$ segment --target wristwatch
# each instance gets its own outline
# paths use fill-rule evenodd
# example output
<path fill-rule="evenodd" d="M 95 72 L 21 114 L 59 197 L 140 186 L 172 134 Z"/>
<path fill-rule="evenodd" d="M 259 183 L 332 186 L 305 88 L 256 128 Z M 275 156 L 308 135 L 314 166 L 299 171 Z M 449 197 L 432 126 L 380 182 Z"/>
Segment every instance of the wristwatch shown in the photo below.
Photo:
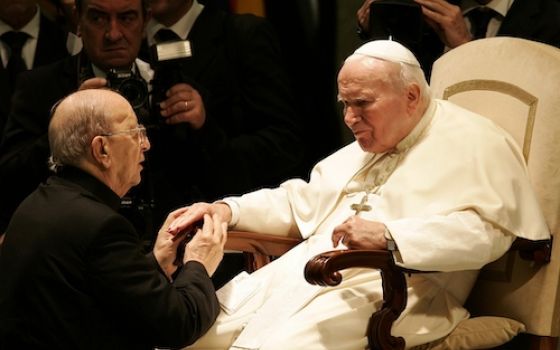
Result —
<path fill-rule="evenodd" d="M 396 244 L 392 236 L 386 226 L 385 229 L 384 236 L 387 242 L 387 250 L 392 251 L 398 251 L 397 245 Z"/>

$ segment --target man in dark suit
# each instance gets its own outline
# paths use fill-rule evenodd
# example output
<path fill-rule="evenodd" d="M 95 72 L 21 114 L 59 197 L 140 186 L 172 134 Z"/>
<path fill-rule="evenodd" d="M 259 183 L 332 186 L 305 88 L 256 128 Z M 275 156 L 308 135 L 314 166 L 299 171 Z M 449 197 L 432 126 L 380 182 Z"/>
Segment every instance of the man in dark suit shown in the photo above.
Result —
<path fill-rule="evenodd" d="M 469 41 L 480 38 L 498 36 L 512 36 L 545 43 L 560 48 L 560 2 L 556 0 L 512 0 L 508 1 L 492 0 L 413 0 L 420 5 L 425 22 L 425 33 L 419 46 L 413 46 L 416 55 L 422 58 L 423 69 L 429 74 L 432 64 L 445 50 L 452 49 Z M 358 23 L 364 38 L 369 38 L 369 32 L 370 4 L 376 0 L 366 0 L 357 13 Z M 476 31 L 478 24 L 480 24 L 480 33 Z M 486 16 L 486 20 L 478 19 Z M 481 12 L 486 14 L 480 16 Z"/>
<path fill-rule="evenodd" d="M 223 196 L 238 194 L 259 188 L 275 186 L 291 176 L 308 175 L 300 166 L 305 152 L 302 133 L 304 118 L 296 112 L 295 102 L 278 39 L 269 22 L 257 16 L 229 14 L 219 9 L 210 1 L 204 3 L 194 0 L 150 0 L 152 18 L 147 26 L 147 47 L 167 42 L 159 30 L 171 30 L 175 40 L 187 40 L 193 54 L 176 63 L 164 67 L 151 56 L 151 62 L 154 69 L 154 90 L 164 89 L 167 99 L 155 112 L 161 114 L 160 128 L 153 130 L 153 151 L 151 157 L 154 179 L 157 184 L 156 201 L 164 211 L 201 200 L 212 201 Z M 168 70 L 176 71 L 175 76 L 181 76 L 183 83 L 158 84 L 158 74 L 168 74 Z M 240 269 L 240 262 L 234 267 L 235 256 L 227 255 L 221 268 Z M 179 151 L 185 162 L 172 162 L 174 155 Z M 205 171 L 193 171 L 193 167 Z"/>
<path fill-rule="evenodd" d="M 27 35 L 21 55 L 25 64 L 24 69 L 32 69 L 61 59 L 69 55 L 66 44 L 68 33 L 41 14 L 35 0 L 0 0 L 0 50 L 1 54 L 0 77 L 0 139 L 9 112 L 11 95 L 14 89 L 14 84 L 7 69 L 8 64 L 12 57 L 13 51 L 4 35 L 12 31 L 21 32 Z"/>
<path fill-rule="evenodd" d="M 171 213 L 159 233 L 153 252 L 147 256 L 143 254 L 138 236 L 129 222 L 116 211 L 122 196 L 139 183 L 144 153 L 150 149 L 150 143 L 130 104 L 120 94 L 107 90 L 90 89 L 77 92 L 67 97 L 57 106 L 49 126 L 49 140 L 52 152 L 51 164 L 56 173 L 25 200 L 15 213 L 7 231 L 0 255 L 0 349 L 151 349 L 155 347 L 177 347 L 191 344 L 208 330 L 219 312 L 218 303 L 210 277 L 220 263 L 227 234 L 227 225 L 217 216 L 205 216 L 202 228 L 198 228 L 182 254 L 177 257 L 177 249 L 186 233 L 176 237 L 167 231 L 168 224 L 184 210 Z M 177 269 L 177 258 L 183 267 Z"/>

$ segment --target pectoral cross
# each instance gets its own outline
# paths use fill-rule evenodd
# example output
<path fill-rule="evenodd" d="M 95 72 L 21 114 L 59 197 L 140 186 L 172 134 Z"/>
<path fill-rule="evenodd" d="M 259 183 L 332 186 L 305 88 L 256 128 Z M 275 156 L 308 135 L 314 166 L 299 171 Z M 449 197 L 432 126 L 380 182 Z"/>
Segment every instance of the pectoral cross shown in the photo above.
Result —
<path fill-rule="evenodd" d="M 361 203 L 355 203 L 351 205 L 351 209 L 355 211 L 354 215 L 358 215 L 360 212 L 365 211 L 369 211 L 372 209 L 370 205 L 366 204 L 366 203 L 368 199 L 368 194 L 366 193 L 362 198 L 360 202 Z"/>

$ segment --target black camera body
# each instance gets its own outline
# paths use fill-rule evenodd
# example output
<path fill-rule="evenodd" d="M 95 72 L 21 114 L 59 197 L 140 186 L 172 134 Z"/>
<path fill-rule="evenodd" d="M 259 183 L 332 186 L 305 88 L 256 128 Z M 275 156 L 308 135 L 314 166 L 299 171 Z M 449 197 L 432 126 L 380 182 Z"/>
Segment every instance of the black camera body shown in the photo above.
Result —
<path fill-rule="evenodd" d="M 152 88 L 152 109 L 150 114 L 151 120 L 150 124 L 159 124 L 163 120 L 160 113 L 160 103 L 166 99 L 166 92 L 174 85 L 180 83 L 192 83 L 190 78 L 185 75 L 183 67 L 187 64 L 192 54 L 190 43 L 188 40 L 177 40 L 153 45 L 151 48 L 151 67 L 154 71 L 154 77 L 151 82 Z"/>
<path fill-rule="evenodd" d="M 372 39 L 388 39 L 395 40 L 407 45 L 418 45 L 422 42 L 425 31 L 431 30 L 423 17 L 421 5 L 412 0 L 379 0 L 371 3 L 369 25 L 370 26 L 369 35 Z M 447 0 L 450 4 L 459 5 L 460 0 Z"/>
<path fill-rule="evenodd" d="M 121 95 L 127 99 L 135 111 L 140 109 L 143 107 L 148 106 L 149 102 L 149 94 L 147 85 L 143 78 L 135 74 L 129 70 L 110 69 L 106 76 L 107 82 L 107 86 L 114 90 L 118 91 Z"/>

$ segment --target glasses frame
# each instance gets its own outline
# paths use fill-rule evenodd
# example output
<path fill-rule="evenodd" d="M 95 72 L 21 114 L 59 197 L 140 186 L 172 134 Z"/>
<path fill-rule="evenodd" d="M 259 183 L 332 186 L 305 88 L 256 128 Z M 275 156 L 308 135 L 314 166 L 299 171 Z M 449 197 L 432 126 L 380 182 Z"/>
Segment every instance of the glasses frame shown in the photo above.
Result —
<path fill-rule="evenodd" d="M 137 124 L 139 125 L 135 128 L 130 129 L 126 130 L 110 132 L 109 132 L 101 134 L 99 135 L 102 136 L 108 137 L 121 135 L 126 134 L 131 134 L 135 132 L 137 133 L 137 135 L 140 145 L 144 144 L 147 139 L 148 139 L 147 134 L 147 130 L 145 126 L 141 124 Z"/>

